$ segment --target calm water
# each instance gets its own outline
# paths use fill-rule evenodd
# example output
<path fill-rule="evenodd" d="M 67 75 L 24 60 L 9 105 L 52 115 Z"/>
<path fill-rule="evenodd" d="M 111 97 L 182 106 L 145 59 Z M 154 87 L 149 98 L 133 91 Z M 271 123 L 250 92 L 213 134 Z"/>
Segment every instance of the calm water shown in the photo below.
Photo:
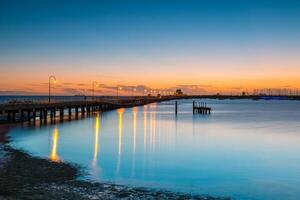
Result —
<path fill-rule="evenodd" d="M 300 199 L 300 102 L 294 101 L 277 101 L 223 100 L 206 100 L 213 109 L 212 116 L 192 116 L 191 101 L 180 101 L 178 117 L 174 117 L 174 102 L 167 102 L 140 107 L 124 109 L 102 113 L 96 116 L 80 120 L 53 125 L 31 128 L 20 127 L 10 131 L 14 146 L 25 149 L 34 155 L 48 158 L 57 161 L 67 161 L 81 164 L 89 173 L 85 178 L 103 182 L 111 182 L 136 186 L 143 186 L 192 193 L 208 194 L 216 196 L 230 196 L 236 199 L 267 200 L 272 199 Z"/>

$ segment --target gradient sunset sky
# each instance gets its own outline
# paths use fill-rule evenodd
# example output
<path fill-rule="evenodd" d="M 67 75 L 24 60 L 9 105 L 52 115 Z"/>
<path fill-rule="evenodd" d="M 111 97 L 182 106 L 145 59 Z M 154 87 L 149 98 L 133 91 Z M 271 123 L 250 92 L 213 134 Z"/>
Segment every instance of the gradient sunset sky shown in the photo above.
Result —
<path fill-rule="evenodd" d="M 124 87 L 139 86 L 139 88 L 172 89 L 179 87 L 189 92 L 206 93 L 252 90 L 256 88 L 300 88 L 300 1 L 282 0 L 183 0 L 139 0 L 133 1 L 121 0 L 117 1 L 111 0 L 86 1 L 70 0 L 19 0 L 0 0 L 0 94 L 46 94 L 48 89 L 48 75 L 55 75 L 58 81 L 53 92 L 57 94 L 77 94 L 83 91 L 88 92 L 91 88 L 92 80 L 100 83 L 99 94 L 112 94 L 115 86 L 119 85 Z"/>

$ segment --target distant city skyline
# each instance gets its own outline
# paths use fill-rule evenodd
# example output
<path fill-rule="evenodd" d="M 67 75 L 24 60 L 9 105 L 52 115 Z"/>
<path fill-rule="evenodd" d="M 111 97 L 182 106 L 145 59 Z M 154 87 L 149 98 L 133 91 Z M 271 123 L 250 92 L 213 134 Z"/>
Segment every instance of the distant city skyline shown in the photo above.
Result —
<path fill-rule="evenodd" d="M 230 0 L 199 0 L 149 1 L 125 0 L 73 1 L 1 0 L 0 8 L 0 95 L 47 94 L 49 75 L 56 75 L 58 82 L 51 91 L 56 95 L 91 94 L 92 82 L 97 81 L 100 87 L 96 89 L 96 95 L 113 95 L 116 87 L 121 86 L 128 90 L 120 91 L 124 93 L 135 87 L 139 88 L 138 92 L 142 93 L 144 89 L 167 91 L 174 91 L 177 87 L 190 94 L 239 93 L 246 91 L 251 93 L 255 90 L 279 89 L 296 92 L 300 85 L 300 1 L 292 0 L 251 0 L 246 1 Z"/>

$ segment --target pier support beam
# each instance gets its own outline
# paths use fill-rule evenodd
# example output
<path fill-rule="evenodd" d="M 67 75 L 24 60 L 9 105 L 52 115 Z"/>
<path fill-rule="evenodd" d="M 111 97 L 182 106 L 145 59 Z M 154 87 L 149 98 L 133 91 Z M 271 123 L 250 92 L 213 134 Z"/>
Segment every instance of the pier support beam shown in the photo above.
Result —
<path fill-rule="evenodd" d="M 60 120 L 62 121 L 64 118 L 64 108 L 60 108 Z"/>
<path fill-rule="evenodd" d="M 43 116 L 45 121 L 47 121 L 48 111 L 49 110 L 45 109 L 43 111 Z"/>
<path fill-rule="evenodd" d="M 29 109 L 27 112 L 27 120 L 30 121 L 31 119 L 31 111 Z"/>
<path fill-rule="evenodd" d="M 192 107 L 193 111 L 193 114 L 195 114 L 195 101 L 193 101 L 193 109 Z"/>
<path fill-rule="evenodd" d="M 78 117 L 78 107 L 75 107 L 75 114 L 77 120 Z"/>
<path fill-rule="evenodd" d="M 68 109 L 68 114 L 70 120 L 72 115 L 72 110 L 70 106 Z"/>
<path fill-rule="evenodd" d="M 36 110 L 33 110 L 33 119 L 35 122 L 36 118 Z"/>
<path fill-rule="evenodd" d="M 20 118 L 22 122 L 24 119 L 24 110 L 21 110 L 21 115 Z"/>

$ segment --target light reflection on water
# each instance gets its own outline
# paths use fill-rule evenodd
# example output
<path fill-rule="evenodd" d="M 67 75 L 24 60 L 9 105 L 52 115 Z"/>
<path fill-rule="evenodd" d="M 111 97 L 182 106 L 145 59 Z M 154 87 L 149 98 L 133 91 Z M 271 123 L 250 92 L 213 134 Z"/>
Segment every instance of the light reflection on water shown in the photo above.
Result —
<path fill-rule="evenodd" d="M 229 196 L 240 199 L 255 199 L 259 200 L 272 199 L 297 199 L 300 195 L 300 124 L 300 103 L 295 101 L 228 101 L 206 100 L 214 108 L 211 116 L 192 115 L 191 101 L 180 101 L 178 116 L 174 116 L 174 107 L 172 103 L 153 104 L 140 107 L 117 110 L 98 114 L 93 117 L 81 120 L 33 128 L 19 128 L 12 130 L 11 134 L 14 146 L 20 147 L 38 156 L 48 158 L 54 161 L 67 161 L 77 163 L 87 168 L 90 175 L 83 177 L 97 181 L 105 181 L 140 186 L 169 189 L 176 191 L 189 192 L 222 196 Z"/>
<path fill-rule="evenodd" d="M 58 129 L 56 128 L 54 128 L 53 132 L 52 141 L 52 145 L 50 159 L 53 161 L 57 162 L 59 159 L 57 155 L 57 150 L 58 134 Z"/>

